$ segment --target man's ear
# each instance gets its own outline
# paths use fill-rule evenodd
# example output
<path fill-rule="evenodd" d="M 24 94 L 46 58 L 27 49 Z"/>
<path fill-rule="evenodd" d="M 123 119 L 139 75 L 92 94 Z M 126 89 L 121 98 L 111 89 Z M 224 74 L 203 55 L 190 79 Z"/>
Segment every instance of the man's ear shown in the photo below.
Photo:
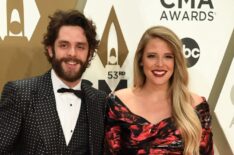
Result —
<path fill-rule="evenodd" d="M 47 48 L 49 56 L 52 58 L 53 56 L 53 50 L 51 46 L 48 46 Z"/>
<path fill-rule="evenodd" d="M 90 61 L 91 61 L 92 57 L 91 53 L 89 53 L 87 57 L 87 60 Z M 90 52 L 90 51 L 89 50 L 89 52 Z"/>

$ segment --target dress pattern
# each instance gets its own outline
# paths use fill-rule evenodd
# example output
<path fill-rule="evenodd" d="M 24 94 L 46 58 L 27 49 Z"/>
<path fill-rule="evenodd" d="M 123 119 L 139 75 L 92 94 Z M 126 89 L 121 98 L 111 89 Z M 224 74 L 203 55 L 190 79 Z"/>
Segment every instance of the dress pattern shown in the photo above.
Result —
<path fill-rule="evenodd" d="M 175 123 L 171 117 L 167 118 L 161 121 L 156 124 L 151 123 L 145 119 L 131 112 L 119 98 L 113 94 L 108 97 L 107 110 L 107 115 L 106 126 L 105 139 L 104 154 L 109 155 L 183 155 L 183 143 L 182 138 L 180 132 L 176 127 Z M 209 106 L 207 102 L 204 97 L 203 102 L 198 105 L 194 108 L 198 115 L 202 125 L 202 137 L 200 145 L 200 155 L 213 155 L 213 145 L 211 127 L 211 116 L 209 112 Z"/>

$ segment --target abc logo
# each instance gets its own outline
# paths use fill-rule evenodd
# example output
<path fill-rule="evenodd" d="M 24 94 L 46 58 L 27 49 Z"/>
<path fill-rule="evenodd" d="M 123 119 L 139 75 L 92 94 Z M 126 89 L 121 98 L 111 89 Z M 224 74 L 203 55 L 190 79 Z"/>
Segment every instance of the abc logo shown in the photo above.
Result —
<path fill-rule="evenodd" d="M 183 49 L 185 57 L 187 60 L 187 67 L 191 67 L 195 65 L 198 61 L 200 56 L 200 49 L 196 41 L 190 38 L 184 38 L 182 39 L 183 45 Z"/>

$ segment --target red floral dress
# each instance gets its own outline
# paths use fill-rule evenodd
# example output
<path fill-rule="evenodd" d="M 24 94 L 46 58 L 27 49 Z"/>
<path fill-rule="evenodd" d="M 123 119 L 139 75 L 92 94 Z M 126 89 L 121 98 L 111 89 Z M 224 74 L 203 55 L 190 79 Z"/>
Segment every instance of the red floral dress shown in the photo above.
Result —
<path fill-rule="evenodd" d="M 121 101 L 117 96 L 111 94 L 108 98 L 106 127 L 105 138 L 104 154 L 111 155 L 183 155 L 183 142 L 181 137 L 180 132 L 176 127 L 171 117 L 163 120 L 156 124 L 151 123 L 145 119 L 131 112 Z M 204 97 L 203 102 L 195 107 L 195 109 L 198 115 L 202 125 L 202 139 L 200 145 L 200 155 L 213 155 L 213 145 L 211 127 L 211 116 L 209 112 L 209 106 Z"/>

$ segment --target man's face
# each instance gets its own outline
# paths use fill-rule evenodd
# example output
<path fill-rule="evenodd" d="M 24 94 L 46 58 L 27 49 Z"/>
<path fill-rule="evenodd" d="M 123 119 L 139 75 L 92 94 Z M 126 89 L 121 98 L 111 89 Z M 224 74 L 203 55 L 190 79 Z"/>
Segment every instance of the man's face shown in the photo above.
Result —
<path fill-rule="evenodd" d="M 88 64 L 88 60 L 89 46 L 84 32 L 82 28 L 78 26 L 62 26 L 59 31 L 57 39 L 55 41 L 54 47 L 50 47 L 48 48 L 50 56 L 52 57 L 52 66 L 56 73 L 60 78 L 61 80 L 70 85 L 74 85 L 78 83 L 84 71 L 85 71 Z"/>

